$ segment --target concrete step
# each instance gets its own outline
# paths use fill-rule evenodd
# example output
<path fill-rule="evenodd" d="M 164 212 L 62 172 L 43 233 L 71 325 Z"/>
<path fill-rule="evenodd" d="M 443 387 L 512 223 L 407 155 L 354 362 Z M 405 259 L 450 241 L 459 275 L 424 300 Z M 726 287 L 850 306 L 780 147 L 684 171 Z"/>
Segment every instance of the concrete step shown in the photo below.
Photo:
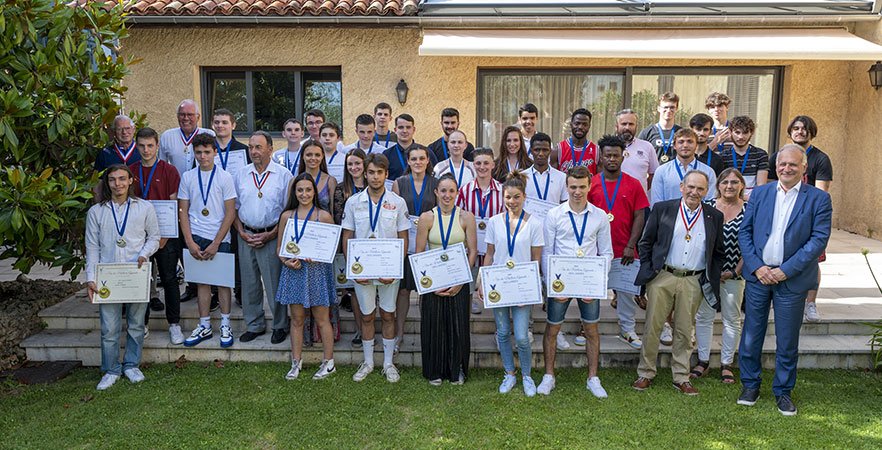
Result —
<path fill-rule="evenodd" d="M 290 348 L 288 342 L 275 345 L 269 344 L 269 334 L 248 343 L 235 342 L 233 348 L 220 349 L 218 337 L 191 348 L 170 345 L 167 332 L 153 332 L 144 342 L 143 363 L 167 363 L 176 361 L 182 356 L 193 362 L 230 361 L 290 361 Z M 45 330 L 26 339 L 21 346 L 27 350 L 28 359 L 36 361 L 79 360 L 88 366 L 100 366 L 100 330 Z M 868 368 L 872 363 L 868 339 L 863 336 L 847 335 L 801 336 L 799 368 Z M 613 336 L 601 336 L 601 366 L 606 367 L 637 367 L 639 352 Z M 494 335 L 478 334 L 471 337 L 471 367 L 502 368 Z M 346 333 L 334 348 L 335 362 L 344 365 L 356 365 L 364 359 L 362 350 L 351 346 L 352 335 Z M 402 366 L 421 366 L 419 335 L 406 335 L 395 363 Z M 569 351 L 558 351 L 557 367 L 583 367 L 588 363 L 583 347 L 574 347 Z M 764 344 L 763 364 L 765 368 L 774 368 L 775 337 L 768 336 Z M 320 362 L 322 353 L 321 346 L 318 344 L 303 350 L 303 360 L 309 364 Z M 540 368 L 542 363 L 541 339 L 537 339 L 532 343 L 534 367 Z M 670 367 L 670 347 L 661 346 L 659 357 L 659 367 Z M 719 366 L 720 339 L 715 338 L 712 347 L 711 365 Z M 382 362 L 381 346 L 377 346 L 374 359 L 377 366 Z"/>

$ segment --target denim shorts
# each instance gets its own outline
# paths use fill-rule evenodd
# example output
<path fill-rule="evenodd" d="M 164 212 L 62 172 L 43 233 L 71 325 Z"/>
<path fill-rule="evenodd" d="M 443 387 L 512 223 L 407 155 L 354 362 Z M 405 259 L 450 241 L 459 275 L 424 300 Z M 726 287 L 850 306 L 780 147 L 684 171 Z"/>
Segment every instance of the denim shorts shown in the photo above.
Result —
<path fill-rule="evenodd" d="M 192 235 L 192 239 L 203 252 L 212 243 L 212 239 L 207 239 L 197 235 Z M 231 248 L 231 244 L 227 242 L 222 242 L 219 244 L 218 253 L 232 253 Z"/>
<path fill-rule="evenodd" d="M 570 304 L 573 299 L 567 299 L 563 301 L 559 299 L 548 298 L 547 301 L 547 323 L 553 325 L 558 325 L 564 322 L 566 312 Z M 600 306 L 600 301 L 595 299 L 575 299 L 579 307 L 581 322 L 590 324 L 599 322 Z"/>

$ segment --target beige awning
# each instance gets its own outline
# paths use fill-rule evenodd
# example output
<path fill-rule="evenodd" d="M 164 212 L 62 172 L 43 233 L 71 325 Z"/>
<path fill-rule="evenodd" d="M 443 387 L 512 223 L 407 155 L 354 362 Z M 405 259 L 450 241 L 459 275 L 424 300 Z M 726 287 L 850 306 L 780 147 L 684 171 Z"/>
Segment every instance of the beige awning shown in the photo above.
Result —
<path fill-rule="evenodd" d="M 646 29 L 584 30 L 562 29 L 493 30 L 479 29 L 472 30 L 426 29 L 419 50 L 420 56 L 493 56 L 516 57 L 570 57 L 664 59 L 675 58 L 720 60 L 833 60 L 865 61 L 882 60 L 882 46 L 856 36 L 843 29 Z"/>

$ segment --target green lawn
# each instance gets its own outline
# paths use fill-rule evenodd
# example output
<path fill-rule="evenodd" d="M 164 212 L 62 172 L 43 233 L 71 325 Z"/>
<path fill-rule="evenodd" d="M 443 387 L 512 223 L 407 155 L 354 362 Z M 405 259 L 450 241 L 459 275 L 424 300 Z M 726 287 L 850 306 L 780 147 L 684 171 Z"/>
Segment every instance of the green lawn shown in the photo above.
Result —
<path fill-rule="evenodd" d="M 695 383 L 702 393 L 697 398 L 680 395 L 670 385 L 670 371 L 662 371 L 651 389 L 640 394 L 629 387 L 635 371 L 624 369 L 602 369 L 601 377 L 611 397 L 600 402 L 585 390 L 584 370 L 569 369 L 558 373 L 558 386 L 550 397 L 525 398 L 519 386 L 509 395 L 497 394 L 500 371 L 478 370 L 464 386 L 429 387 L 417 369 L 403 369 L 401 382 L 394 386 L 385 382 L 376 370 L 362 385 L 351 382 L 352 367 L 340 368 L 331 379 L 316 383 L 310 379 L 315 366 L 306 367 L 301 380 L 290 382 L 283 379 L 288 365 L 229 363 L 220 368 L 204 363 L 190 363 L 179 369 L 170 364 L 145 368 L 146 382 L 135 386 L 122 379 L 107 392 L 93 390 L 100 377 L 97 369 L 80 369 L 59 383 L 43 386 L 0 385 L 0 448 L 304 448 L 511 448 L 534 447 L 595 448 L 865 448 L 882 449 L 882 375 L 853 371 L 801 371 L 794 398 L 800 415 L 788 418 L 777 413 L 769 387 L 765 385 L 759 403 L 752 409 L 735 405 L 740 387 L 723 385 L 712 377 Z"/>

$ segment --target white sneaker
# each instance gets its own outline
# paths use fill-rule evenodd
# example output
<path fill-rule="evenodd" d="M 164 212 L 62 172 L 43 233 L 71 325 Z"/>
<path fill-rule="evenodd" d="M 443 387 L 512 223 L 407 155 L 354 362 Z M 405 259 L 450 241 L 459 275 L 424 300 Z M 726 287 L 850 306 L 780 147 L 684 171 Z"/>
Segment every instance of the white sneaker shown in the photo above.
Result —
<path fill-rule="evenodd" d="M 313 375 L 313 380 L 319 380 L 324 379 L 336 372 L 336 368 L 332 361 L 326 361 L 323 361 L 318 371 Z"/>
<path fill-rule="evenodd" d="M 816 302 L 806 302 L 804 315 L 805 321 L 812 322 L 816 322 L 820 321 L 820 316 L 817 307 Z"/>
<path fill-rule="evenodd" d="M 513 375 L 505 374 L 502 382 L 499 387 L 499 393 L 506 394 L 510 392 L 516 384 L 516 377 Z"/>
<path fill-rule="evenodd" d="M 555 379 L 554 375 L 544 374 L 541 382 L 537 389 L 537 393 L 543 395 L 549 395 L 555 386 Z"/>
<path fill-rule="evenodd" d="M 619 338 L 630 346 L 635 349 L 640 349 L 642 346 L 642 341 L 636 333 L 632 332 L 625 332 L 618 335 Z"/>
<path fill-rule="evenodd" d="M 606 391 L 602 386 L 599 378 L 595 376 L 588 379 L 586 385 L 587 389 L 597 398 L 607 398 L 608 396 Z"/>
<path fill-rule="evenodd" d="M 532 397 L 536 395 L 537 389 L 534 381 L 531 377 L 527 376 L 523 377 L 522 381 L 524 393 L 527 397 Z"/>
<path fill-rule="evenodd" d="M 171 324 L 169 327 L 169 333 L 170 343 L 173 345 L 180 345 L 184 343 L 184 336 L 181 328 L 179 324 Z"/>
<path fill-rule="evenodd" d="M 221 333 L 220 340 L 220 348 L 227 348 L 233 346 L 234 340 L 232 333 L 231 326 L 227 325 L 222 325 L 220 328 Z"/>
<path fill-rule="evenodd" d="M 530 343 L 533 344 L 534 340 L 534 337 L 532 329 L 528 329 L 528 338 Z"/>
<path fill-rule="evenodd" d="M 297 379 L 302 368 L 302 360 L 292 360 L 291 368 L 285 376 L 286 380 L 293 380 Z"/>
<path fill-rule="evenodd" d="M 395 383 L 400 380 L 400 376 L 398 371 L 394 364 L 390 364 L 384 368 L 382 373 L 386 376 L 387 381 L 391 383 Z"/>
<path fill-rule="evenodd" d="M 351 379 L 356 382 L 360 382 L 364 380 L 374 369 L 373 365 L 369 365 L 367 362 L 363 362 L 358 368 L 356 372 Z"/>
<path fill-rule="evenodd" d="M 472 301 L 470 310 L 471 314 L 480 314 L 481 312 L 481 306 L 477 301 L 473 300 Z"/>
<path fill-rule="evenodd" d="M 571 347 L 569 343 L 566 339 L 564 335 L 564 332 L 559 332 L 556 338 L 556 345 L 558 350 L 569 350 Z"/>
<path fill-rule="evenodd" d="M 107 389 L 113 385 L 119 378 L 121 376 L 107 373 L 103 375 L 103 376 L 96 388 L 97 390 L 102 391 Z"/>
<path fill-rule="evenodd" d="M 124 375 L 128 378 L 131 383 L 138 383 L 144 381 L 145 377 L 141 371 L 137 368 L 131 368 L 124 371 Z"/>
<path fill-rule="evenodd" d="M 672 337 L 673 330 L 669 323 L 665 322 L 664 326 L 659 338 L 661 344 L 668 346 L 672 345 L 673 341 L 673 335 Z"/>
<path fill-rule="evenodd" d="M 148 338 L 149 334 L 149 328 L 146 326 L 145 325 L 144 332 L 143 340 L 146 340 Z"/>
<path fill-rule="evenodd" d="M 584 335 L 584 334 L 580 332 L 580 333 L 575 336 L 573 341 L 574 345 L 578 346 L 583 347 L 587 344 L 587 339 Z"/>

